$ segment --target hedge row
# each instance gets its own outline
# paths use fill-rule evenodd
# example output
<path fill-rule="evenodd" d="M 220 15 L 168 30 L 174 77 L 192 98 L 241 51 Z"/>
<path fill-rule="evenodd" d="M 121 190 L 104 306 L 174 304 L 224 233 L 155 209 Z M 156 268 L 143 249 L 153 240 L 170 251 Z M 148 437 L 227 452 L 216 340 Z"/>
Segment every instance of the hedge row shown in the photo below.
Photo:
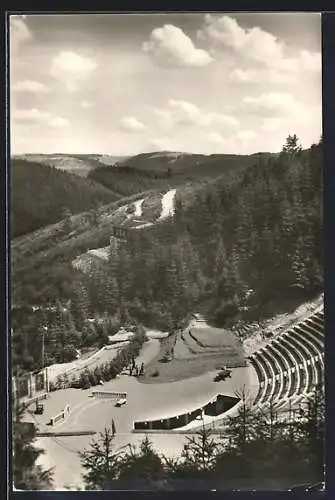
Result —
<path fill-rule="evenodd" d="M 56 383 L 54 384 L 50 383 L 50 391 L 68 388 L 79 388 L 86 389 L 90 387 L 98 385 L 102 381 L 108 381 L 115 378 L 123 369 L 131 364 L 135 365 L 135 359 L 139 354 L 144 343 L 147 340 L 144 328 L 140 326 L 138 326 L 134 335 L 129 344 L 120 349 L 114 359 L 97 366 L 92 370 L 87 368 L 78 375 L 74 375 L 71 379 L 65 374 L 57 378 Z"/>

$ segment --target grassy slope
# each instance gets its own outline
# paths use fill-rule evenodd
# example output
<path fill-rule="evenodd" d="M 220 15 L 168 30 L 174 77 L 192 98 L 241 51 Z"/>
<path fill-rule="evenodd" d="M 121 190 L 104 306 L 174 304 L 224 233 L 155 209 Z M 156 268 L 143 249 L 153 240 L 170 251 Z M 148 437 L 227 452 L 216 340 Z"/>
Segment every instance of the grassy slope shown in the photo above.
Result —
<path fill-rule="evenodd" d="M 146 374 L 140 381 L 146 383 L 161 383 L 175 381 L 191 377 L 214 370 L 220 369 L 224 365 L 231 367 L 241 367 L 245 366 L 244 356 L 241 342 L 236 338 L 235 334 L 228 330 L 211 327 L 206 321 L 202 324 L 192 319 L 183 331 L 176 332 L 160 342 L 160 352 L 149 364 L 146 368 Z"/>

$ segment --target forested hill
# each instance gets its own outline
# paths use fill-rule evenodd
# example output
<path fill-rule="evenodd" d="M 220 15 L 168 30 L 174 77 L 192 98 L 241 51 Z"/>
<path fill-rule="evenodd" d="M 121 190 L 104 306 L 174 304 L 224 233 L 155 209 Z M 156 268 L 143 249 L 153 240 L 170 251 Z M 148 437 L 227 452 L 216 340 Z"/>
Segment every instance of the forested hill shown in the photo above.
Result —
<path fill-rule="evenodd" d="M 158 324 L 165 328 L 200 308 L 219 325 L 232 324 L 240 318 L 259 321 L 265 316 L 284 312 L 319 294 L 323 288 L 322 167 L 322 143 L 304 152 L 296 147 L 285 149 L 278 158 L 265 158 L 229 181 L 225 178 L 204 184 L 189 199 L 179 200 L 173 220 L 144 231 L 131 232 L 120 253 L 114 252 L 104 273 L 98 271 L 87 281 L 94 290 L 99 290 L 101 299 L 97 300 L 97 293 L 92 293 L 91 298 L 95 310 L 113 312 L 120 307 L 118 300 L 129 313 L 145 323 Z"/>
<path fill-rule="evenodd" d="M 12 159 L 11 164 L 11 237 L 17 237 L 58 221 L 71 214 L 83 212 L 102 204 L 106 204 L 117 200 L 119 196 L 91 180 L 79 177 L 49 166 L 31 162 L 21 159 Z"/>
<path fill-rule="evenodd" d="M 199 183 L 224 175 L 232 171 L 238 173 L 257 161 L 257 156 L 216 154 L 210 155 L 193 154 L 170 152 L 157 152 L 153 153 L 144 153 L 129 158 L 112 166 L 103 166 L 90 171 L 88 177 L 121 195 L 128 196 L 144 191 L 182 185 L 188 182 Z M 265 153 L 266 157 L 273 155 Z"/>
<path fill-rule="evenodd" d="M 288 312 L 323 291 L 322 142 L 305 151 L 295 147 L 285 147 L 280 155 L 275 157 L 254 158 L 253 164 L 234 175 L 226 176 L 194 186 L 186 192 L 180 187 L 174 216 L 146 229 L 130 230 L 126 239 L 118 249 L 113 247 L 109 261 L 96 264 L 88 275 L 71 267 L 72 260 L 86 248 L 94 248 L 108 244 L 111 225 L 88 228 L 84 234 L 73 238 L 73 228 L 62 232 L 61 239 L 56 243 L 47 233 L 47 227 L 40 236 L 14 249 L 13 298 L 22 310 L 32 304 L 70 304 L 71 328 L 67 317 L 61 330 L 69 343 L 80 347 L 87 342 L 87 335 L 94 344 L 97 333 L 86 332 L 85 319 L 95 314 L 105 317 L 115 325 L 128 320 L 141 322 L 147 326 L 172 330 L 192 312 L 204 312 L 216 325 L 230 327 L 238 321 L 261 321 L 265 317 Z M 18 354 L 23 345 L 22 335 L 38 336 L 38 316 L 34 313 L 31 325 L 26 312 L 21 312 L 16 320 Z M 30 367 L 39 358 L 33 342 L 25 344 L 31 355 Z"/>

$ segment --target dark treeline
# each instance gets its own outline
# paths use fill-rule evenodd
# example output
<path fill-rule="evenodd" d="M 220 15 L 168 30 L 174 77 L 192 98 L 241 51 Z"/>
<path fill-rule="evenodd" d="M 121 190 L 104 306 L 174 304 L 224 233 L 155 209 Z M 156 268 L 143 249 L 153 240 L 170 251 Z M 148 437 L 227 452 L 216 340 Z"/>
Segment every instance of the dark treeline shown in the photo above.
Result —
<path fill-rule="evenodd" d="M 105 166 L 93 169 L 87 177 L 123 196 L 127 196 L 153 189 L 165 189 L 171 185 L 175 186 L 184 184 L 187 182 L 203 182 L 229 173 L 233 171 L 240 172 L 252 164 L 254 160 L 252 156 L 232 155 L 212 155 L 208 156 L 200 155 L 181 155 L 175 160 L 167 154 L 162 153 L 161 155 L 149 154 L 138 155 L 129 159 L 118 166 Z"/>
<path fill-rule="evenodd" d="M 11 164 L 11 237 L 16 237 L 57 222 L 73 214 L 80 213 L 95 207 L 115 201 L 119 198 L 116 194 L 91 180 L 73 175 L 56 168 L 20 159 L 12 159 Z"/>
<path fill-rule="evenodd" d="M 95 264 L 88 275 L 71 269 L 65 254 L 59 263 L 49 268 L 50 277 L 43 300 L 68 304 L 68 316 L 64 315 L 58 330 L 69 332 L 71 343 L 76 347 L 96 344 L 106 337 L 99 333 L 100 326 L 93 327 L 86 321 L 93 316 L 104 317 L 110 331 L 124 323 L 138 323 L 172 331 L 186 321 L 189 314 L 198 310 L 208 315 L 215 324 L 228 327 L 238 320 L 259 321 L 278 312 L 286 312 L 321 292 L 323 287 L 322 182 L 322 142 L 305 151 L 301 151 L 295 137 L 289 137 L 279 157 L 255 157 L 255 164 L 227 181 L 227 177 L 202 185 L 189 201 L 177 199 L 175 217 L 146 230 L 130 231 L 126 241 L 112 246 L 109 263 Z M 40 315 L 18 311 L 14 331 L 14 350 L 20 365 L 29 353 L 31 363 L 40 363 L 40 337 L 38 326 Z M 54 340 L 55 350 L 51 360 L 57 359 L 56 352 L 63 351 L 61 340 Z M 37 279 L 31 276 L 32 293 Z"/>
<path fill-rule="evenodd" d="M 119 167 L 107 166 L 103 166 L 93 170 L 89 173 L 88 178 L 123 196 L 129 196 L 138 193 L 156 188 L 158 189 L 166 187 L 167 178 L 169 178 L 169 171 L 156 173 L 151 171 L 144 171 L 126 166 Z"/>

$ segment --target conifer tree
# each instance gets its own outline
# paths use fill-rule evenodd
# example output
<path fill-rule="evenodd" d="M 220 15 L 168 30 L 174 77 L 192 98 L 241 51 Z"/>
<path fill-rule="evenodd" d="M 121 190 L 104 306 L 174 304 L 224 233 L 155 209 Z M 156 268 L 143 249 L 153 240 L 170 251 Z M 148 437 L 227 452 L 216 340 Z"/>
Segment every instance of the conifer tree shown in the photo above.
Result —
<path fill-rule="evenodd" d="M 153 448 L 152 444 L 147 436 L 141 442 L 138 451 L 133 445 L 126 448 L 122 458 L 118 480 L 125 488 L 150 489 L 160 485 L 166 479 L 166 475 L 161 457 L 158 454 Z"/>
<path fill-rule="evenodd" d="M 104 431 L 99 433 L 98 437 L 93 440 L 89 447 L 81 453 L 80 452 L 81 464 L 84 470 L 83 477 L 87 489 L 93 490 L 102 489 L 108 489 L 109 482 L 117 477 L 119 471 L 120 455 L 114 448 L 114 435 L 110 428 L 105 428 Z"/>
<path fill-rule="evenodd" d="M 302 151 L 302 148 L 299 142 L 299 140 L 296 134 L 291 135 L 289 134 L 284 145 L 282 149 L 283 152 L 289 154 L 293 156 Z"/>
<path fill-rule="evenodd" d="M 52 488 L 53 478 L 53 469 L 44 469 L 39 465 L 36 464 L 37 459 L 44 451 L 36 447 L 34 443 L 36 434 L 35 424 L 31 424 L 22 422 L 22 418 L 24 411 L 23 406 L 19 404 L 17 395 L 13 394 L 13 409 L 12 436 L 13 440 L 12 449 L 13 455 L 12 468 L 13 484 L 16 489 L 25 490 L 43 490 Z"/>

